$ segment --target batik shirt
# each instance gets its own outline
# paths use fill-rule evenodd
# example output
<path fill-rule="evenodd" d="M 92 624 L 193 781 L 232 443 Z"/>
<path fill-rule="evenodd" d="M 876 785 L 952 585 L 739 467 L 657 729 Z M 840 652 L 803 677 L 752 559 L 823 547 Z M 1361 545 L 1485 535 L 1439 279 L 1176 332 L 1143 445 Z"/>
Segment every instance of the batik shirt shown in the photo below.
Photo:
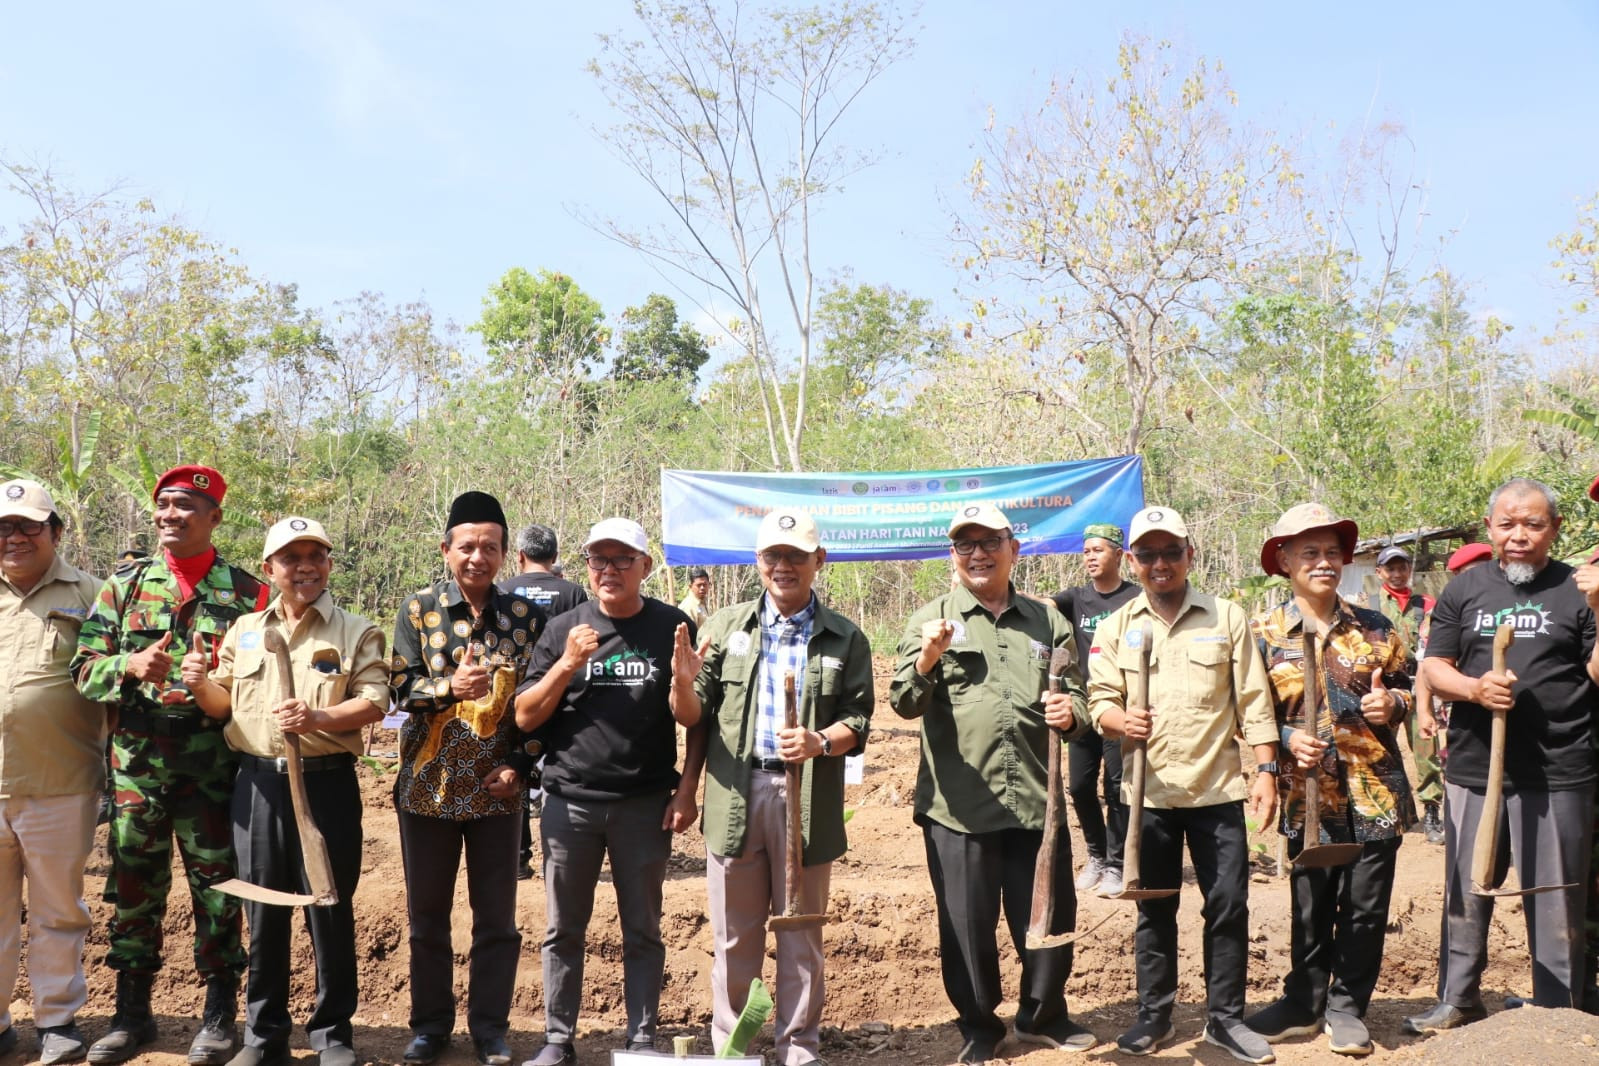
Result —
<path fill-rule="evenodd" d="M 1286 745 L 1289 733 L 1301 729 L 1332 741 L 1321 765 L 1321 842 L 1361 842 L 1399 837 L 1414 820 L 1414 803 L 1395 733 L 1405 714 L 1397 711 L 1390 725 L 1371 725 L 1360 712 L 1361 698 L 1371 691 L 1371 672 L 1381 670 L 1385 687 L 1410 690 L 1410 655 L 1392 623 L 1383 614 L 1339 601 L 1337 619 L 1320 644 L 1321 692 L 1319 723 L 1308 723 L 1304 717 L 1304 672 L 1302 614 L 1293 600 L 1256 618 L 1251 623 L 1268 668 L 1271 693 L 1284 745 L 1279 778 L 1279 830 L 1291 839 L 1298 839 L 1304 823 L 1304 779 Z"/>
<path fill-rule="evenodd" d="M 521 797 L 495 798 L 481 785 L 495 767 L 519 764 L 522 740 L 510 701 L 544 621 L 543 614 L 522 597 L 495 589 L 484 613 L 476 619 L 455 581 L 447 580 L 413 594 L 402 607 L 395 625 L 390 685 L 397 709 L 411 715 L 400 731 L 400 766 L 395 785 L 395 805 L 409 813 L 455 820 L 521 812 Z M 491 692 L 477 700 L 458 700 L 449 683 L 469 643 L 474 647 L 474 661 L 491 670 Z"/>

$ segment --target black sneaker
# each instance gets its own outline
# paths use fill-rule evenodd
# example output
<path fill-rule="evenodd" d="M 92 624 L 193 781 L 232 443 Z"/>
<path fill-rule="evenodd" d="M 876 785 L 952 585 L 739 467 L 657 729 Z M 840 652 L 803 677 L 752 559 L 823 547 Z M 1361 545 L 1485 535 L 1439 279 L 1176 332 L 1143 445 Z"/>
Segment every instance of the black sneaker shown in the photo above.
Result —
<path fill-rule="evenodd" d="M 1219 1024 L 1213 1021 L 1206 1024 L 1204 1035 L 1205 1042 L 1223 1049 L 1239 1061 L 1255 1064 L 1275 1063 L 1275 1056 L 1270 1046 L 1262 1036 L 1240 1021 Z"/>
<path fill-rule="evenodd" d="M 1072 1052 L 1089 1050 L 1098 1044 L 1097 1037 L 1089 1030 L 1077 1024 L 1068 1018 L 1060 1018 L 1039 1028 L 1017 1024 L 1015 1028 L 1015 1036 L 1018 1041 Z"/>
<path fill-rule="evenodd" d="M 963 1064 L 985 1063 L 995 1058 L 997 1050 L 997 1043 L 988 1038 L 982 1037 L 973 1037 L 966 1040 L 959 1052 L 956 1062 Z"/>
<path fill-rule="evenodd" d="M 1117 1038 L 1116 1045 L 1118 1050 L 1128 1055 L 1141 1056 L 1152 1054 L 1175 1036 L 1175 1029 L 1169 1020 L 1141 1019 L 1136 1020 L 1132 1027 Z"/>
<path fill-rule="evenodd" d="M 1352 1056 L 1364 1056 L 1372 1053 L 1373 1047 L 1369 1032 L 1361 1019 L 1352 1014 L 1328 1010 L 1325 1019 L 1325 1031 L 1329 1037 L 1329 1049 L 1335 1053 Z"/>
<path fill-rule="evenodd" d="M 1405 1018 L 1401 1024 L 1401 1033 L 1418 1036 L 1455 1028 L 1484 1019 L 1487 1015 L 1486 1008 L 1480 1003 L 1468 1008 L 1463 1009 L 1441 1002 L 1423 1013 Z"/>
<path fill-rule="evenodd" d="M 1295 1001 L 1285 995 L 1245 1020 L 1245 1025 L 1272 1044 L 1291 1037 L 1312 1035 L 1321 1031 L 1323 1020 Z"/>

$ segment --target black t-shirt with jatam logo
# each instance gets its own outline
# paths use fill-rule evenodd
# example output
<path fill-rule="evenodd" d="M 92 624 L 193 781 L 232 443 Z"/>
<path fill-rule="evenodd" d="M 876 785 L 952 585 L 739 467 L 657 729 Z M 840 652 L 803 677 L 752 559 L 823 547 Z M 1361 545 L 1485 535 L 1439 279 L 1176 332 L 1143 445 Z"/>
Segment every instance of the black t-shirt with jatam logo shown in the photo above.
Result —
<path fill-rule="evenodd" d="M 1583 787 L 1596 780 L 1592 727 L 1599 709 L 1599 693 L 1585 669 L 1596 640 L 1595 615 L 1572 579 L 1573 568 L 1553 560 L 1527 585 L 1511 585 L 1499 564 L 1480 565 L 1452 580 L 1440 595 L 1432 615 L 1426 656 L 1454 660 L 1461 673 L 1474 679 L 1491 670 L 1493 634 L 1503 621 L 1514 622 L 1516 638 L 1507 655 L 1507 667 L 1518 677 L 1512 689 L 1516 701 L 1506 717 L 1505 790 L 1561 790 Z M 1449 721 L 1445 775 L 1449 782 L 1471 788 L 1486 788 L 1492 714 L 1472 701 L 1454 701 Z"/>
<path fill-rule="evenodd" d="M 674 789 L 678 782 L 675 722 L 668 704 L 675 633 L 678 623 L 688 623 L 691 642 L 696 632 L 692 621 L 679 609 L 646 596 L 643 608 L 633 616 L 615 619 L 602 613 L 597 601 L 589 600 L 551 620 L 532 652 L 521 691 L 539 682 L 562 655 L 571 629 L 585 623 L 596 631 L 600 643 L 584 668 L 574 675 L 549 720 L 537 732 L 545 757 L 542 786 L 552 794 L 578 800 L 610 800 Z"/>
<path fill-rule="evenodd" d="M 1102 595 L 1092 583 L 1056 592 L 1051 599 L 1073 627 L 1077 644 L 1078 664 L 1086 680 L 1087 666 L 1093 637 L 1099 622 L 1136 596 L 1142 590 L 1139 585 L 1123 580 L 1113 592 Z"/>

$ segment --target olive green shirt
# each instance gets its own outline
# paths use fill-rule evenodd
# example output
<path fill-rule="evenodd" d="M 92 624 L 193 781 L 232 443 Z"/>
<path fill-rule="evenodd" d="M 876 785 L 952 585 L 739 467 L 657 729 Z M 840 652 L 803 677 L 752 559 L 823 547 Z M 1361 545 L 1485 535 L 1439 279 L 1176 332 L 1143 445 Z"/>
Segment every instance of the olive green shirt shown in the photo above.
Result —
<path fill-rule="evenodd" d="M 756 730 L 762 650 L 759 614 L 760 598 L 719 610 L 700 635 L 711 643 L 695 686 L 702 705 L 702 722 L 708 730 L 703 834 L 710 852 L 723 857 L 741 856 L 747 835 L 748 803 Z M 874 701 L 871 646 L 853 623 L 818 602 L 812 625 L 798 707 L 800 727 L 819 731 L 838 721 L 848 726 L 856 737 L 855 753 L 865 748 Z M 846 851 L 844 820 L 844 756 L 819 756 L 801 763 L 800 799 L 804 866 L 831 862 Z"/>
<path fill-rule="evenodd" d="M 1045 725 L 1043 699 L 1047 691 L 1051 654 L 1056 647 L 1075 648 L 1072 626 L 1052 605 L 1010 592 L 1010 605 L 995 618 L 964 585 L 920 608 L 908 621 L 889 695 L 891 708 L 904 719 L 922 719 L 921 752 L 915 797 L 917 823 L 931 821 L 961 833 L 985 833 L 1014 828 L 1044 829 L 1048 744 L 1063 741 Z M 949 619 L 956 625 L 951 645 L 927 676 L 917 672 L 915 664 L 921 652 L 923 624 L 936 619 Z M 1071 694 L 1077 725 L 1069 736 L 1087 727 L 1086 703 L 1080 674 L 1075 664 L 1067 674 L 1064 690 Z"/>
<path fill-rule="evenodd" d="M 68 667 L 76 650 L 80 628 L 95 600 L 100 582 L 57 557 L 38 582 L 26 595 L 0 576 L 0 798 L 70 795 L 97 792 L 104 784 L 104 741 L 107 725 L 105 707 L 80 695 Z"/>
<path fill-rule="evenodd" d="M 1143 592 L 1098 624 L 1089 662 L 1089 714 L 1096 729 L 1106 709 L 1124 708 L 1138 673 L 1140 650 L 1126 635 L 1148 620 L 1152 631 L 1148 701 L 1155 717 L 1146 747 L 1145 808 L 1194 808 L 1247 799 L 1237 735 L 1250 745 L 1277 745 L 1279 737 L 1266 669 L 1243 608 L 1190 588 L 1175 621 L 1169 626 L 1153 609 Z M 1132 744 L 1123 744 L 1123 802 L 1130 802 Z"/>

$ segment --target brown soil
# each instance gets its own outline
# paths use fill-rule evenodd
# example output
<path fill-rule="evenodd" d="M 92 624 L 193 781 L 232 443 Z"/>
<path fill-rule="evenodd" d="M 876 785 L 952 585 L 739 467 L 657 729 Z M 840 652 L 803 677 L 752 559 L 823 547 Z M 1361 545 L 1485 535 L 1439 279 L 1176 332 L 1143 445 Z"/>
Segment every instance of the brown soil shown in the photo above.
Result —
<path fill-rule="evenodd" d="M 939 975 L 936 921 L 920 836 L 910 817 L 919 734 L 879 704 L 864 784 L 849 788 L 851 851 L 834 867 L 828 931 L 828 999 L 823 1054 L 833 1066 L 952 1063 L 960 1044 Z M 1571 1011 L 1498 1011 L 1483 1023 L 1421 1041 L 1399 1035 L 1400 1019 L 1434 1002 L 1443 850 L 1429 844 L 1413 832 L 1401 851 L 1381 982 L 1368 1020 L 1377 1048 L 1373 1061 L 1456 1066 L 1599 1062 L 1599 1019 Z M 407 951 L 403 877 L 389 791 L 392 778 L 362 767 L 367 846 L 357 899 L 362 1005 L 355 1018 L 357 1051 L 372 1062 L 397 1063 L 408 1039 Z M 693 832 L 679 838 L 665 896 L 664 933 L 669 948 L 661 1036 L 696 1034 L 699 1052 L 708 1052 L 710 933 L 705 913 L 703 840 Z M 1093 897 L 1080 907 L 1080 927 L 1108 911 L 1118 912 L 1078 949 L 1068 995 L 1073 1015 L 1105 1041 L 1086 1058 L 1118 1061 L 1112 1042 L 1134 1015 L 1133 907 Z M 602 1062 L 624 1041 L 619 932 L 609 887 L 602 883 L 592 926 L 579 1051 L 583 1062 Z M 162 1036 L 140 1060 L 165 1066 L 181 1065 L 203 998 L 188 957 L 192 931 L 187 895 L 175 891 L 166 924 L 169 964 L 158 979 L 155 1002 Z M 1264 853 L 1251 896 L 1250 1009 L 1273 999 L 1288 965 L 1286 880 L 1276 878 Z M 1153 1058 L 1156 1062 L 1195 1061 L 1216 1066 L 1233 1060 L 1204 1043 L 1199 898 L 1190 878 L 1183 897 L 1178 1040 Z M 517 910 L 525 947 L 513 1004 L 511 1041 L 519 1059 L 541 1045 L 542 1004 L 538 947 L 545 921 L 542 882 L 522 882 Z M 1505 996 L 1530 991 L 1530 968 L 1518 901 L 1501 900 L 1493 922 L 1484 997 L 1495 1010 Z M 95 923 L 87 951 L 90 1000 L 80 1020 L 90 1040 L 102 1035 L 113 1003 L 114 975 L 103 967 L 107 906 L 98 900 L 105 872 L 103 845 L 90 864 L 88 886 Z M 302 934 L 295 943 L 295 1014 L 303 1021 L 313 996 L 310 942 Z M 1278 1045 L 1279 1063 L 1342 1063 L 1319 1037 Z M 470 918 L 463 879 L 458 885 L 455 928 L 457 993 L 463 997 Z M 24 1039 L 22 1060 L 36 1059 L 25 973 L 12 1004 Z M 1001 1050 L 1008 1062 L 1040 1065 L 1065 1058 L 1065 1053 L 1008 1043 Z M 471 1066 L 471 1047 L 462 1026 L 443 1066 Z M 1005 948 L 1006 991 L 1014 997 L 1019 967 Z M 375 751 L 393 751 L 395 735 L 378 732 Z M 296 1039 L 296 1055 L 310 1062 L 302 1032 Z M 1276 836 L 1261 835 L 1263 849 L 1275 854 Z M 886 665 L 880 663 L 879 693 L 887 693 Z"/>

